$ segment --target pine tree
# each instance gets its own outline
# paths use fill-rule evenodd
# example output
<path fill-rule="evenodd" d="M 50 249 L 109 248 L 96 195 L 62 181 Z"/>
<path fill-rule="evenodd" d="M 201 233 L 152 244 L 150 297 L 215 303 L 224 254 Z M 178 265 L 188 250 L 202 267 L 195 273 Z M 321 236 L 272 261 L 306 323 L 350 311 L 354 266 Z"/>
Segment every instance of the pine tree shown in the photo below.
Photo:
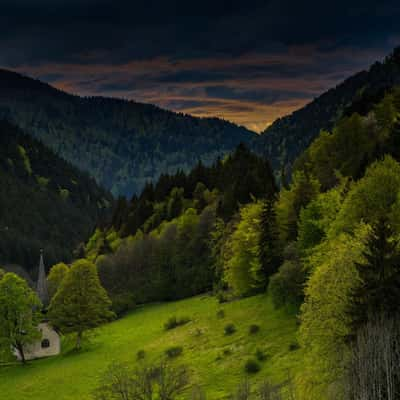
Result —
<path fill-rule="evenodd" d="M 105 290 L 101 285 L 97 271 L 96 266 L 87 260 L 83 259 L 75 262 L 71 267 L 62 282 L 56 294 L 51 301 L 48 314 L 52 323 L 64 333 L 75 332 L 77 336 L 76 347 L 78 350 L 81 346 L 81 342 L 84 332 L 92 328 L 96 327 L 112 318 L 114 314 L 110 311 L 111 303 Z"/>
<path fill-rule="evenodd" d="M 260 232 L 259 255 L 263 273 L 267 279 L 277 271 L 282 261 L 280 241 L 279 240 L 279 232 L 275 209 L 275 197 L 273 197 L 265 200 L 263 204 L 260 221 Z"/>
<path fill-rule="evenodd" d="M 354 290 L 351 296 L 350 314 L 354 330 L 356 330 L 367 322 L 370 317 L 380 315 L 390 317 L 399 312 L 400 308 L 400 254 L 398 248 L 398 242 L 394 240 L 392 228 L 385 219 L 380 219 L 373 227 L 371 232 L 367 240 L 367 249 L 363 255 L 365 261 L 356 265 L 360 279 L 360 285 Z"/>

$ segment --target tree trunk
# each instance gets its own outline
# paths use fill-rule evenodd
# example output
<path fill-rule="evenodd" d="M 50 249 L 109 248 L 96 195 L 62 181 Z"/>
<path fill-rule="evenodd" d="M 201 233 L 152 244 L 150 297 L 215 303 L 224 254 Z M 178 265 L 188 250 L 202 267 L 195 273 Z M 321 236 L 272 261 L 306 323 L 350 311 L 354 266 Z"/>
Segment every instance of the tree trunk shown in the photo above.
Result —
<path fill-rule="evenodd" d="M 26 364 L 26 362 L 23 346 L 21 343 L 17 343 L 16 346 L 17 349 L 20 355 L 21 360 L 22 364 Z"/>
<path fill-rule="evenodd" d="M 83 332 L 79 331 L 77 332 L 76 349 L 79 350 L 81 349 L 81 345 Z"/>

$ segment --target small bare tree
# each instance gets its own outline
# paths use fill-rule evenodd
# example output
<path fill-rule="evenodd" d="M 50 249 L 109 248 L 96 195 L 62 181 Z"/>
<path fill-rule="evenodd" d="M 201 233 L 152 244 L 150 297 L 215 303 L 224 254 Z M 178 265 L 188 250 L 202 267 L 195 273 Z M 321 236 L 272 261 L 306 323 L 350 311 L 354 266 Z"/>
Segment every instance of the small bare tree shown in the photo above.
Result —
<path fill-rule="evenodd" d="M 246 379 L 246 380 L 241 383 L 238 387 L 235 394 L 232 396 L 232 400 L 249 400 L 250 398 L 251 392 L 251 388 L 249 380 Z"/>
<path fill-rule="evenodd" d="M 351 350 L 351 357 L 345 387 L 346 397 L 351 400 L 398 400 L 400 397 L 400 324 L 399 317 L 393 318 L 386 318 L 382 316 L 368 321 L 359 331 Z"/>
<path fill-rule="evenodd" d="M 191 400 L 206 400 L 206 394 L 203 389 L 199 386 L 198 387 L 197 385 L 192 388 L 191 396 Z"/>
<path fill-rule="evenodd" d="M 93 396 L 95 400 L 153 400 L 157 393 L 157 399 L 162 400 L 174 400 L 188 384 L 188 373 L 186 368 L 182 366 L 175 367 L 165 362 L 155 366 L 143 366 L 139 369 L 133 370 L 126 364 L 111 364 L 102 377 L 100 386 L 94 391 Z"/>
<path fill-rule="evenodd" d="M 281 400 L 282 397 L 281 397 L 279 389 L 271 384 L 269 381 L 265 380 L 261 384 L 258 389 L 258 398 L 261 400 Z"/>

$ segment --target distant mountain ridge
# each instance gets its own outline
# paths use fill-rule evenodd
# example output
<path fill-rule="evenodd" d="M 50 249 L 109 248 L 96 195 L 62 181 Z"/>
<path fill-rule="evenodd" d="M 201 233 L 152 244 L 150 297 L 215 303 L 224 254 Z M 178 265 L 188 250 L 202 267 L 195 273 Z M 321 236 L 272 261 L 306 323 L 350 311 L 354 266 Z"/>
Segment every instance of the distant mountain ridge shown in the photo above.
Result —
<path fill-rule="evenodd" d="M 29 270 L 37 267 L 40 249 L 44 249 L 47 265 L 51 266 L 54 262 L 70 260 L 74 249 L 91 234 L 98 221 L 109 213 L 113 204 L 113 199 L 109 192 L 99 187 L 93 179 L 56 155 L 41 143 L 6 121 L 0 121 L 0 265 L 18 264 Z"/>
<path fill-rule="evenodd" d="M 267 158 L 270 162 L 277 174 L 283 169 L 290 173 L 293 163 L 319 134 L 321 130 L 330 130 L 340 117 L 356 112 L 366 114 L 375 103 L 382 99 L 386 91 L 395 86 L 400 84 L 400 47 L 398 47 L 382 62 L 376 62 L 366 71 L 362 71 L 348 78 L 340 84 L 324 93 L 302 108 L 287 116 L 278 119 L 259 136 L 252 141 L 252 148 Z"/>
<path fill-rule="evenodd" d="M 90 173 L 97 181 L 116 195 L 130 196 L 141 191 L 147 181 L 156 179 L 163 173 L 173 173 L 180 169 L 188 172 L 199 160 L 208 165 L 219 157 L 233 150 L 241 142 L 248 143 L 256 134 L 243 127 L 215 118 L 198 118 L 161 109 L 153 105 L 102 97 L 94 97 L 86 98 L 68 94 L 41 82 L 7 70 L 0 70 L 0 118 L 9 120 L 53 149 L 56 153 L 82 170 Z"/>

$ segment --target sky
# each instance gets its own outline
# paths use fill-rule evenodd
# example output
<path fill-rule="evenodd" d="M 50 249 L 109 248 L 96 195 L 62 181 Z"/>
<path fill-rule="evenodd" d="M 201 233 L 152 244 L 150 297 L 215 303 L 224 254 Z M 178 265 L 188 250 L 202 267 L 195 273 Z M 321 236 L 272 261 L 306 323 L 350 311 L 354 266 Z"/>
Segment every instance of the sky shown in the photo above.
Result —
<path fill-rule="evenodd" d="M 327 1 L 251 0 L 231 1 L 205 0 L 200 1 L 150 0 L 1 0 L 0 29 L 0 66 L 35 77 L 74 94 L 112 96 L 155 104 L 167 109 L 199 116 L 217 116 L 260 132 L 278 118 L 294 111 L 357 71 L 364 69 L 377 60 L 381 60 L 396 46 L 400 45 L 400 2 L 368 0 L 360 1 Z"/>

